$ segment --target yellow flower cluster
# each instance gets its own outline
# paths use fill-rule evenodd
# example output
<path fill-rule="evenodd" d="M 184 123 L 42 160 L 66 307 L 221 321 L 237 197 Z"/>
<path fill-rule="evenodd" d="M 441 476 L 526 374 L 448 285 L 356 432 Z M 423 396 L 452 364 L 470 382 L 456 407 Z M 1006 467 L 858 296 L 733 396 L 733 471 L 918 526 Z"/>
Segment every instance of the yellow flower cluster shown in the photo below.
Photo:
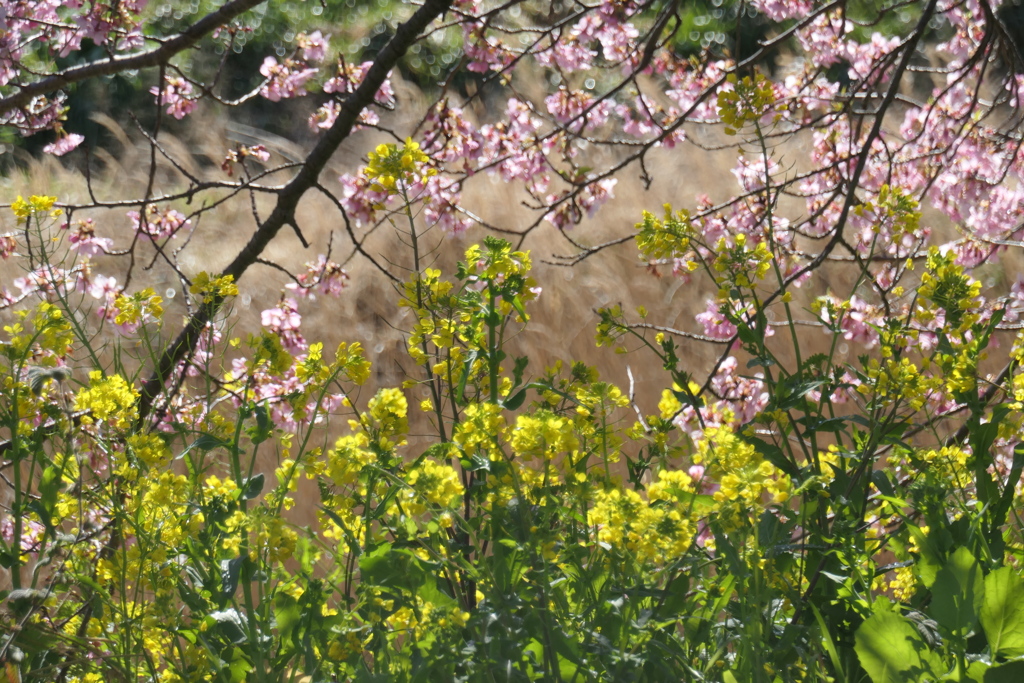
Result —
<path fill-rule="evenodd" d="M 929 251 L 926 270 L 922 275 L 918 293 L 923 300 L 932 302 L 945 311 L 947 335 L 962 334 L 978 321 L 981 303 L 978 298 L 981 290 L 981 283 L 967 275 L 962 267 L 955 263 L 956 257 L 953 251 L 942 254 L 937 247 L 932 247 Z"/>
<path fill-rule="evenodd" d="M 410 642 L 414 643 L 424 638 L 430 626 L 434 626 L 442 628 L 463 628 L 468 621 L 471 615 L 456 606 L 447 608 L 424 600 L 417 595 L 413 606 L 402 606 L 387 618 L 387 623 L 394 631 L 406 634 L 411 638 Z"/>
<path fill-rule="evenodd" d="M 466 263 L 464 272 L 460 268 L 460 275 L 470 283 L 483 282 L 493 286 L 492 291 L 499 293 L 501 298 L 497 305 L 499 315 L 508 316 L 515 310 L 519 315 L 517 321 L 523 322 L 529 319 L 522 305 L 535 299 L 538 293 L 535 280 L 527 275 L 532 268 L 532 262 L 528 251 L 513 251 L 510 243 L 504 240 L 487 237 L 482 248 L 479 244 L 471 245 L 465 252 Z"/>
<path fill-rule="evenodd" d="M 358 385 L 365 383 L 369 377 L 371 362 L 365 358 L 361 344 L 357 341 L 350 344 L 340 343 L 336 352 L 336 365 L 351 381 Z"/>
<path fill-rule="evenodd" d="M 375 455 L 367 449 L 368 441 L 365 433 L 361 432 L 340 437 L 336 442 L 334 448 L 327 452 L 326 474 L 337 487 L 349 487 L 355 484 L 363 468 L 375 462 Z"/>
<path fill-rule="evenodd" d="M 771 266 L 773 255 L 765 240 L 759 241 L 751 250 L 746 234 L 740 233 L 733 237 L 734 246 L 730 247 L 725 238 L 721 238 L 716 245 L 717 256 L 712 265 L 713 269 L 720 274 L 715 280 L 719 287 L 719 298 L 726 299 L 732 286 L 747 288 L 753 287 L 756 282 L 764 278 Z"/>
<path fill-rule="evenodd" d="M 496 240 L 489 238 L 485 242 L 483 247 L 477 243 L 471 246 L 465 251 L 465 258 L 469 269 L 478 279 L 490 281 L 497 281 L 505 279 L 513 275 L 524 275 L 532 269 L 532 263 L 529 252 L 523 251 L 513 251 L 510 244 L 502 240 Z"/>
<path fill-rule="evenodd" d="M 451 466 L 426 458 L 419 463 L 406 474 L 405 481 L 412 488 L 406 490 L 404 508 L 408 514 L 419 515 L 426 511 L 426 504 L 446 509 L 450 509 L 458 506 L 464 493 L 464 488 L 458 474 Z"/>
<path fill-rule="evenodd" d="M 969 459 L 969 453 L 957 446 L 947 446 L 940 449 L 920 450 L 914 452 L 912 456 L 913 460 L 937 480 L 944 483 L 953 483 L 962 490 L 966 490 L 972 480 L 972 476 L 967 467 Z"/>
<path fill-rule="evenodd" d="M 595 381 L 576 389 L 575 396 L 577 402 L 575 428 L 578 436 L 594 446 L 601 455 L 606 464 L 618 462 L 620 458 L 620 450 L 623 440 L 615 425 L 617 419 L 613 418 L 613 413 L 618 409 L 629 405 L 629 400 L 616 385 L 607 382 Z M 580 458 L 578 462 L 583 463 L 586 459 Z"/>
<path fill-rule="evenodd" d="M 136 459 L 151 469 L 162 467 L 170 462 L 172 455 L 161 437 L 154 433 L 147 434 L 143 433 L 137 433 L 128 437 L 127 442 L 129 449 Z"/>
<path fill-rule="evenodd" d="M 351 381 L 360 385 L 368 379 L 371 364 L 363 355 L 363 350 L 360 343 L 355 342 L 350 345 L 344 342 L 340 343 L 335 354 L 335 362 L 329 365 L 323 361 L 323 344 L 319 342 L 310 345 L 305 358 L 295 364 L 295 375 L 300 381 L 323 383 L 340 373 L 344 374 Z M 276 335 L 267 335 L 277 342 L 271 344 L 274 357 L 280 359 L 279 368 L 273 368 L 281 373 L 287 370 L 291 357 L 280 345 Z"/>
<path fill-rule="evenodd" d="M 361 417 L 362 426 L 373 433 L 377 440 L 377 446 L 382 450 L 389 450 L 405 443 L 404 437 L 408 431 L 408 402 L 399 388 L 383 388 L 368 402 L 368 412 Z M 352 424 L 353 429 L 357 429 L 356 424 Z"/>
<path fill-rule="evenodd" d="M 276 375 L 284 375 L 292 366 L 294 359 L 284 348 L 278 335 L 265 330 L 258 336 L 250 335 L 247 341 L 249 346 L 253 351 L 253 358 L 249 365 L 250 371 L 265 365 Z"/>
<path fill-rule="evenodd" d="M 895 188 L 885 184 L 879 190 L 878 195 L 874 202 L 859 205 L 854 208 L 854 213 L 860 216 L 870 211 L 876 213 L 873 230 L 877 233 L 884 224 L 888 225 L 892 234 L 892 239 L 897 240 L 905 236 L 917 234 L 920 224 L 921 214 L 918 201 L 901 188 Z"/>
<path fill-rule="evenodd" d="M 983 349 L 987 346 L 987 341 L 975 338 L 963 344 L 952 344 L 953 353 L 942 353 L 937 355 L 936 361 L 943 371 L 946 390 L 955 397 L 965 396 L 976 391 L 979 360 L 984 360 L 986 355 Z"/>
<path fill-rule="evenodd" d="M 566 417 L 556 415 L 548 410 L 540 410 L 535 413 L 520 415 L 517 419 L 511 438 L 511 447 L 515 453 L 527 459 L 537 458 L 543 461 L 550 461 L 560 455 L 571 453 L 579 447 L 579 441 L 576 435 L 573 421 Z"/>
<path fill-rule="evenodd" d="M 644 211 L 642 221 L 635 226 L 638 232 L 635 238 L 640 252 L 647 258 L 651 260 L 683 257 L 690 248 L 690 242 L 694 232 L 689 213 L 685 210 L 680 210 L 674 213 L 670 204 L 664 204 L 664 218 L 659 219 L 649 212 Z M 691 262 L 691 269 L 696 269 L 696 262 Z"/>
<path fill-rule="evenodd" d="M 27 201 L 20 194 L 12 204 L 11 208 L 16 218 L 19 223 L 25 222 L 31 216 L 38 213 L 50 212 L 51 217 L 56 217 L 62 215 L 62 210 L 58 209 L 50 211 L 56 201 L 56 197 L 32 195 Z"/>
<path fill-rule="evenodd" d="M 784 106 L 776 107 L 776 98 L 772 82 L 760 73 L 740 79 L 734 72 L 727 77 L 727 82 L 733 88 L 720 90 L 717 101 L 720 118 L 726 126 L 724 132 L 728 135 L 734 135 L 748 123 L 758 121 L 773 109 L 784 109 Z M 777 113 L 776 120 L 782 115 Z"/>
<path fill-rule="evenodd" d="M 884 359 L 881 363 L 875 358 L 870 359 L 866 369 L 866 376 L 869 381 L 860 384 L 857 388 L 858 393 L 867 396 L 872 396 L 883 405 L 898 401 L 908 404 L 912 410 L 918 410 L 923 407 L 928 397 L 941 383 L 940 379 L 928 377 L 919 370 L 916 364 L 912 363 L 906 356 L 898 360 L 892 358 Z"/>
<path fill-rule="evenodd" d="M 209 304 L 217 300 L 232 296 L 237 296 L 239 291 L 232 275 L 225 275 L 213 278 L 205 270 L 194 277 L 189 292 L 201 297 L 203 303 Z"/>
<path fill-rule="evenodd" d="M 452 439 L 466 453 L 473 453 L 479 450 L 489 454 L 492 460 L 501 459 L 501 453 L 497 441 L 505 431 L 506 425 L 502 407 L 496 404 L 488 403 L 477 403 L 467 406 L 465 411 L 463 421 L 458 425 Z"/>
<path fill-rule="evenodd" d="M 26 310 L 15 311 L 17 321 L 3 328 L 8 338 L 7 343 L 2 345 L 5 355 L 12 360 L 23 360 L 30 349 L 51 353 L 58 358 L 62 358 L 71 352 L 71 347 L 74 336 L 71 324 L 60 309 L 52 304 L 44 301 L 39 303 L 31 322 L 32 331 L 27 331 L 23 321 L 27 320 L 30 312 Z"/>
<path fill-rule="evenodd" d="M 725 504 L 723 508 L 732 508 L 731 512 L 756 511 L 763 506 L 763 498 L 767 495 L 773 503 L 780 504 L 789 499 L 790 481 L 773 465 L 762 457 L 751 444 L 744 441 L 727 426 L 708 427 L 698 445 L 698 449 L 692 460 L 697 464 L 706 464 L 708 475 L 718 479 L 720 489 L 712 495 L 717 503 Z"/>
<path fill-rule="evenodd" d="M 75 410 L 88 412 L 80 418 L 83 424 L 91 424 L 95 422 L 104 422 L 119 430 L 128 429 L 138 416 L 136 403 L 138 395 L 123 377 L 117 374 L 104 379 L 102 372 L 97 370 L 90 373 L 90 385 L 80 390 L 75 399 Z"/>
<path fill-rule="evenodd" d="M 322 342 L 310 343 L 305 359 L 295 364 L 295 375 L 301 381 L 306 382 L 312 380 L 324 381 L 330 376 L 330 368 L 322 362 L 322 356 L 323 346 Z"/>
<path fill-rule="evenodd" d="M 115 318 L 115 323 L 120 325 L 141 323 L 147 317 L 159 320 L 163 316 L 162 299 L 152 288 L 147 288 L 130 296 L 118 295 L 114 302 L 118 312 Z"/>
<path fill-rule="evenodd" d="M 436 302 L 441 300 L 451 292 L 453 285 L 450 281 L 441 279 L 441 270 L 426 267 L 422 273 L 414 273 L 404 285 L 404 298 L 399 302 L 399 306 L 415 308 L 419 306 L 417 302 L 417 296 L 423 296 L 426 300 Z"/>
<path fill-rule="evenodd" d="M 420 179 L 424 180 L 438 173 L 435 168 L 422 168 L 430 162 L 430 157 L 421 150 L 419 144 L 410 139 L 406 140 L 404 146 L 400 147 L 394 144 L 381 144 L 368 154 L 369 163 L 365 170 L 365 175 L 374 182 L 372 189 L 376 192 L 392 193 L 396 191 L 400 183 L 410 183 Z"/>
<path fill-rule="evenodd" d="M 294 553 L 297 541 L 297 534 L 284 519 L 261 508 L 256 510 L 256 514 L 251 515 L 249 526 L 254 535 L 250 547 L 250 556 L 256 557 L 264 553 L 272 563 L 284 562 L 290 559 Z"/>
<path fill-rule="evenodd" d="M 603 416 L 615 409 L 629 405 L 629 398 L 623 394 L 620 388 L 613 384 L 605 382 L 594 381 L 591 385 L 578 388 L 575 394 L 577 404 L 576 411 L 578 415 L 585 417 L 598 416 Z"/>
<path fill-rule="evenodd" d="M 914 572 L 913 567 L 908 566 L 906 567 L 900 567 L 895 570 L 895 575 L 893 579 L 889 584 L 889 588 L 892 592 L 895 599 L 901 602 L 907 602 L 915 595 L 917 582 Z"/>
<path fill-rule="evenodd" d="M 684 472 L 663 470 L 659 474 L 659 480 L 649 488 L 647 502 L 633 489 L 611 488 L 594 492 L 594 505 L 588 513 L 588 523 L 596 528 L 598 541 L 631 554 L 644 563 L 669 561 L 684 554 L 691 544 L 695 528 L 691 503 L 693 491 L 691 478 Z"/>

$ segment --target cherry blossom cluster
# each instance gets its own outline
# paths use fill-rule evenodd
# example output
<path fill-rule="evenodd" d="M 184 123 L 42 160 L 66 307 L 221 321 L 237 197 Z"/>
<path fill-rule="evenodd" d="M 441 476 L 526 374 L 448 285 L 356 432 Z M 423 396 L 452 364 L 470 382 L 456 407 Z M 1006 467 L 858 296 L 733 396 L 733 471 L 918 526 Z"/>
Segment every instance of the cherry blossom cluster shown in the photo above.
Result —
<path fill-rule="evenodd" d="M 146 219 L 142 219 L 138 211 L 127 211 L 127 216 L 138 233 L 154 240 L 172 237 L 180 230 L 187 229 L 191 226 L 191 221 L 183 214 L 175 209 L 167 208 L 162 209 L 154 204 L 148 204 L 146 208 Z"/>
<path fill-rule="evenodd" d="M 115 53 L 130 52 L 143 44 L 140 20 L 145 0 L 120 0 L 116 2 L 61 2 L 57 0 L 11 0 L 0 5 L 0 97 L 11 93 L 21 83 L 33 80 L 39 73 L 37 62 L 42 54 L 46 54 L 50 60 L 67 57 L 81 48 L 82 41 L 86 39 Z M 60 156 L 76 148 L 85 139 L 80 134 L 64 132 L 63 123 L 66 111 L 63 92 L 35 96 L 26 105 L 0 111 L 0 125 L 17 129 L 23 136 L 46 130 L 54 130 L 57 134 L 57 140 L 46 147 L 46 152 Z"/>
<path fill-rule="evenodd" d="M 539 14 L 533 5 L 487 9 L 475 2 L 457 2 L 446 26 L 463 37 L 464 66 L 489 88 L 486 98 L 447 85 L 411 131 L 418 168 L 431 170 L 386 185 L 388 174 L 370 173 L 376 161 L 340 176 L 339 204 L 354 227 L 369 228 L 393 216 L 401 201 L 418 205 L 417 221 L 461 234 L 479 221 L 462 196 L 478 174 L 489 174 L 524 190 L 534 223 L 497 226 L 527 233 L 542 222 L 567 231 L 614 199 L 620 176 L 610 170 L 645 161 L 652 149 L 726 145 L 735 132 L 734 193 L 725 199 L 681 196 L 694 235 L 686 251 L 650 261 L 653 272 L 665 264 L 675 276 L 693 282 L 698 266 L 719 263 L 729 279 L 723 254 L 741 245 L 771 253 L 759 263 L 758 287 L 773 297 L 807 282 L 821 267 L 862 267 L 864 279 L 857 292 L 827 294 L 815 308 L 815 325 L 836 328 L 846 343 L 869 351 L 879 345 L 879 329 L 892 315 L 913 317 L 919 351 L 933 350 L 946 320 L 943 312 L 919 316 L 911 299 L 916 265 L 936 239 L 967 270 L 987 266 L 1020 241 L 1024 227 L 1024 145 L 1011 122 L 990 114 L 1020 106 L 1024 75 L 993 75 L 989 42 L 992 8 L 983 0 L 913 4 L 923 23 L 949 27 L 944 42 L 923 48 L 914 37 L 885 35 L 872 23 L 820 0 L 757 0 L 750 5 L 792 39 L 784 48 L 800 53 L 770 78 L 726 56 L 685 57 L 672 51 L 662 19 L 632 0 L 601 0 Z M 117 55 L 140 49 L 139 3 L 16 2 L 4 4 L 0 23 L 0 97 L 11 96 L 45 69 L 28 70 L 30 43 L 52 58 L 71 55 L 86 37 Z M 309 125 L 317 134 L 332 128 L 370 72 L 374 62 L 349 61 L 323 30 L 297 31 L 288 53 L 259 56 L 261 82 L 251 95 L 273 102 L 302 97 L 311 98 Z M 323 255 L 293 280 L 280 304 L 263 314 L 263 321 L 289 352 L 302 353 L 298 298 L 342 292 L 348 275 Z M 65 96 L 57 89 L 0 111 L 0 123 L 26 134 L 50 129 L 56 137 L 46 151 L 63 155 L 82 143 L 81 135 L 63 129 Z M 692 321 L 692 332 L 736 348 L 740 328 L 756 323 L 757 305 L 721 287 Z M 200 83 L 170 61 L 161 82 L 149 90 L 165 114 L 180 120 L 216 91 L 216 82 Z M 127 214 L 139 235 L 158 241 L 193 228 L 191 218 L 168 206 L 140 202 L 145 211 Z M 369 105 L 357 114 L 357 126 L 404 139 L 382 123 L 401 102 L 390 80 L 385 80 Z M 99 236 L 90 217 L 66 225 L 69 246 L 83 257 L 112 253 L 112 241 Z M 83 264 L 58 279 L 66 286 L 96 293 L 110 312 L 117 283 L 101 281 Z M 222 169 L 231 177 L 247 158 L 268 166 L 271 157 L 263 144 L 226 149 Z M 1019 283 L 985 298 L 985 307 L 1005 306 L 1005 323 L 1018 321 L 1024 309 Z M 795 158 L 775 152 L 775 143 L 799 133 L 808 153 Z M 23 292 L 55 286 L 53 277 L 32 272 L 17 283 Z M 746 396 L 756 406 L 755 392 L 723 383 L 719 394 Z M 957 232 L 938 228 L 922 216 L 942 215 Z M 0 257 L 15 253 L 15 238 L 0 238 Z M 780 47 L 770 33 L 763 41 L 766 51 Z M 726 133 L 712 143 L 705 130 Z M 898 82 L 913 78 L 914 93 Z M 745 408 L 730 408 L 733 415 L 749 415 Z M 545 87 L 531 87 L 540 73 Z M 919 66 L 927 51 L 931 66 Z"/>

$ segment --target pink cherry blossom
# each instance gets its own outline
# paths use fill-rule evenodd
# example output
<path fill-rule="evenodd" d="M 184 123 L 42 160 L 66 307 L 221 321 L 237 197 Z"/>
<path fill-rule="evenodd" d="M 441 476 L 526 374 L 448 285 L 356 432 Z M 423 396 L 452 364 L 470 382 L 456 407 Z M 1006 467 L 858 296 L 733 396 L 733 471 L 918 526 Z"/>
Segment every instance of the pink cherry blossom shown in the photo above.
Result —
<path fill-rule="evenodd" d="M 46 153 L 57 156 L 63 156 L 78 147 L 84 140 L 84 136 L 74 133 L 64 133 L 59 135 L 56 141 L 45 146 L 42 150 Z"/>

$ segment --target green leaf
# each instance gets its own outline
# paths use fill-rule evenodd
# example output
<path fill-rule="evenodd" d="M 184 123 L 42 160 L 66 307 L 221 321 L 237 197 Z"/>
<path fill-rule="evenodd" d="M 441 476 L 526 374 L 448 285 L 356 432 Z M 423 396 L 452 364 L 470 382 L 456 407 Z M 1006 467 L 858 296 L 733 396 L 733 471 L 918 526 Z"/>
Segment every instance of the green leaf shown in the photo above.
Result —
<path fill-rule="evenodd" d="M 456 390 L 454 398 L 455 403 L 459 405 L 465 405 L 464 394 L 468 378 L 471 373 L 471 369 L 474 363 L 480 355 L 478 351 L 474 349 L 465 360 L 462 373 L 459 384 Z"/>
<path fill-rule="evenodd" d="M 979 613 L 979 619 L 987 637 L 992 655 L 1012 657 L 1024 655 L 1024 580 L 1010 567 L 1003 567 L 990 573 L 985 579 L 985 597 Z"/>
<path fill-rule="evenodd" d="M 509 410 L 516 410 L 522 405 L 526 397 L 526 389 L 525 387 L 503 401 L 503 407 Z"/>
<path fill-rule="evenodd" d="M 232 683 L 241 683 L 246 680 L 248 674 L 253 668 L 246 658 L 243 652 L 240 648 L 234 648 L 232 654 L 232 660 L 229 665 Z"/>
<path fill-rule="evenodd" d="M 758 454 L 762 456 L 777 468 L 794 479 L 800 479 L 800 472 L 793 462 L 788 459 L 782 449 L 775 445 L 756 437 L 750 436 L 743 436 L 743 440 L 754 447 Z"/>
<path fill-rule="evenodd" d="M 920 557 L 915 564 L 916 572 L 918 577 L 926 587 L 931 588 L 943 564 L 940 553 L 934 541 L 922 531 L 920 527 L 908 523 L 907 528 L 920 550 Z"/>
<path fill-rule="evenodd" d="M 939 624 L 957 636 L 965 636 L 974 629 L 977 623 L 977 608 L 982 602 L 985 586 L 980 565 L 970 552 L 962 546 L 955 551 L 943 568 L 937 574 L 932 589 L 933 601 L 930 610 L 931 615 Z"/>
<path fill-rule="evenodd" d="M 32 503 L 29 507 L 36 511 L 47 530 L 53 530 L 52 518 L 57 502 L 59 491 L 62 485 L 61 473 L 56 467 L 51 465 L 45 468 L 39 484 L 39 496 L 38 505 Z"/>
<path fill-rule="evenodd" d="M 265 481 L 265 477 L 263 473 L 259 473 L 246 481 L 241 494 L 241 500 L 251 500 L 260 495 L 264 487 Z"/>
<path fill-rule="evenodd" d="M 971 681 L 975 683 L 984 683 L 984 677 L 987 671 L 990 667 L 990 664 L 979 660 L 973 662 L 967 667 L 966 674 L 966 681 Z"/>
<path fill-rule="evenodd" d="M 984 673 L 983 683 L 1020 683 L 1024 678 L 1024 661 L 1018 660 L 990 668 Z"/>
<path fill-rule="evenodd" d="M 890 612 L 876 612 L 859 627 L 855 634 L 855 648 L 859 661 L 874 683 L 905 683 L 909 681 L 926 680 L 926 676 L 938 678 L 936 671 L 941 668 L 934 653 L 930 651 L 918 632 L 908 620 L 898 614 Z"/>
<path fill-rule="evenodd" d="M 297 629 L 301 626 L 303 618 L 301 606 L 293 597 L 282 592 L 277 594 L 274 599 L 273 607 L 276 627 L 282 644 L 289 643 L 294 644 L 298 642 L 296 637 L 298 634 Z"/>
<path fill-rule="evenodd" d="M 812 601 L 809 604 L 817 622 L 821 633 L 822 644 L 828 654 L 834 669 L 837 672 L 842 672 L 844 668 L 834 641 L 827 624 L 816 605 Z"/>
<path fill-rule="evenodd" d="M 179 459 L 183 458 L 194 449 L 198 449 L 204 451 L 209 451 L 221 447 L 229 447 L 230 443 L 208 433 L 204 433 L 178 455 L 175 459 Z"/>
<path fill-rule="evenodd" d="M 1001 559 L 1005 545 L 1002 534 L 1002 529 L 1012 505 L 1016 490 L 1016 483 L 1020 481 L 1021 475 L 1024 471 L 1024 443 L 1019 443 L 1014 449 L 1010 475 L 1005 479 L 1007 483 L 994 507 L 989 523 L 989 543 L 994 546 L 993 553 L 997 559 Z"/>
<path fill-rule="evenodd" d="M 268 413 L 267 407 L 262 403 L 254 405 L 253 412 L 256 418 L 256 428 L 246 430 L 255 446 L 269 439 L 272 434 L 273 425 Z"/>
<path fill-rule="evenodd" d="M 242 567 L 248 556 L 242 556 L 229 560 L 222 560 L 220 564 L 221 574 L 221 590 L 225 598 L 231 599 L 236 592 Z"/>
<path fill-rule="evenodd" d="M 209 621 L 210 625 L 216 625 L 221 634 L 233 644 L 239 644 L 247 641 L 247 636 L 245 627 L 245 623 L 242 616 L 236 609 L 228 608 L 228 609 L 211 612 L 207 617 Z"/>

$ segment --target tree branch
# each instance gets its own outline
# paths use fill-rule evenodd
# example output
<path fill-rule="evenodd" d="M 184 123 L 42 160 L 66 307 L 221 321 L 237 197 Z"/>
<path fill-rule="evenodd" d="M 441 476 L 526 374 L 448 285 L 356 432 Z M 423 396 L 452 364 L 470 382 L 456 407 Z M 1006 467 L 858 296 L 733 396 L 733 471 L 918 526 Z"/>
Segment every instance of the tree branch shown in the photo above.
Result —
<path fill-rule="evenodd" d="M 221 275 L 231 275 L 236 282 L 257 259 L 283 226 L 294 223 L 297 205 L 305 192 L 317 185 L 320 174 L 335 151 L 350 134 L 361 112 L 373 103 L 377 92 L 399 59 L 433 20 L 442 15 L 449 9 L 452 0 L 427 0 L 408 21 L 398 27 L 394 36 L 380 52 L 359 87 L 344 102 L 334 124 L 323 136 L 307 157 L 305 163 L 293 179 L 279 191 L 277 203 L 272 213 L 255 232 L 249 242 L 237 255 Z M 140 398 L 139 419 L 144 421 L 151 411 L 153 402 L 178 364 L 192 353 L 203 329 L 223 304 L 223 300 L 216 299 L 210 303 L 203 303 L 190 318 L 178 336 L 162 355 L 153 373 L 143 386 Z"/>
<path fill-rule="evenodd" d="M 180 34 L 164 41 L 159 47 L 145 52 L 92 62 L 72 68 L 23 86 L 15 93 L 0 100 L 0 116 L 14 109 L 28 105 L 34 97 L 59 90 L 71 84 L 93 78 L 133 70 L 156 66 L 166 63 L 175 55 L 191 47 L 207 34 L 224 25 L 265 0 L 232 0 L 217 10 L 207 15 Z"/>

